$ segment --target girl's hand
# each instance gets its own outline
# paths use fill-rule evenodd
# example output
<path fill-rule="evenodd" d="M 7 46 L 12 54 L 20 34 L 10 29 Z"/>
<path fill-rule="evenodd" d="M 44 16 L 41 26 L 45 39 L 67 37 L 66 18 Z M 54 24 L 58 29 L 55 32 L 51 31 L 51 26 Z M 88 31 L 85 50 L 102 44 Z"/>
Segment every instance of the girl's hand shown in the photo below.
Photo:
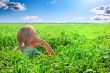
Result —
<path fill-rule="evenodd" d="M 46 51 L 49 56 L 52 55 L 54 55 L 54 51 L 53 50 L 49 45 L 48 43 L 43 40 L 37 38 L 35 39 L 31 42 L 30 47 L 34 47 L 38 45 L 43 45 L 45 47 Z"/>
<path fill-rule="evenodd" d="M 54 52 L 51 47 L 50 47 L 48 51 L 47 52 L 47 53 L 49 56 L 54 55 Z"/>

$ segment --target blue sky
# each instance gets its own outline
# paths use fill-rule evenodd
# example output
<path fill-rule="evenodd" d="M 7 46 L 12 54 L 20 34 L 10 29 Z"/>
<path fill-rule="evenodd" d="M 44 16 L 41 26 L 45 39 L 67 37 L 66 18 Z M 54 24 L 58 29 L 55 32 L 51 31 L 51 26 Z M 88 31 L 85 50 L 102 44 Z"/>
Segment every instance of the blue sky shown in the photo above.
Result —
<path fill-rule="evenodd" d="M 0 0 L 0 23 L 23 23 L 40 22 L 64 22 L 62 23 L 69 22 L 92 22 L 93 20 L 91 18 L 96 16 L 96 12 L 95 11 L 91 12 L 92 9 L 98 7 L 105 5 L 105 6 L 110 5 L 110 0 Z M 108 10 L 110 11 L 110 7 Z M 108 19 L 110 17 L 109 15 Z M 101 13 L 101 10 L 100 11 Z M 110 13 L 109 14 L 110 16 Z"/>

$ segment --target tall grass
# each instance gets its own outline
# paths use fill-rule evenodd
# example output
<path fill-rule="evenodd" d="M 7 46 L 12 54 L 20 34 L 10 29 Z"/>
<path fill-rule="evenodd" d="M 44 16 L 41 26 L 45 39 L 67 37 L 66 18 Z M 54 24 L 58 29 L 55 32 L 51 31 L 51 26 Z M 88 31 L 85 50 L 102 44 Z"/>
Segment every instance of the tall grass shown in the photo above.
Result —
<path fill-rule="evenodd" d="M 23 26 L 22 24 L 18 25 L 12 25 L 14 24 L 10 25 L 0 25 L 0 73 L 109 73 L 110 71 L 110 33 L 109 29 L 110 25 L 108 24 L 104 25 L 100 24 L 96 25 L 96 24 L 73 24 L 75 25 L 69 24 L 62 24 L 54 25 L 49 24 L 45 25 L 33 25 L 36 29 L 37 33 L 38 33 L 40 38 L 43 39 L 48 42 L 55 52 L 55 55 L 51 56 L 49 56 L 45 55 L 44 48 L 40 46 L 41 47 L 36 47 L 36 48 L 44 53 L 43 55 L 37 55 L 33 57 L 30 58 L 26 56 L 21 52 L 17 50 L 17 47 L 16 47 L 18 43 L 16 39 L 16 33 L 17 29 Z"/>

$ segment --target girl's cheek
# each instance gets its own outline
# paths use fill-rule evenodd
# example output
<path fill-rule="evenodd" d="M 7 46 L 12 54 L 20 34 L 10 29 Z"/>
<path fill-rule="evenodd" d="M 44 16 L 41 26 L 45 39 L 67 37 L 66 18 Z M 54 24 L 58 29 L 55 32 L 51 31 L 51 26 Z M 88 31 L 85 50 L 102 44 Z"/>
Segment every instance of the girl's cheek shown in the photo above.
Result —
<path fill-rule="evenodd" d="M 39 44 L 36 42 L 34 42 L 32 43 L 33 47 L 37 46 Z"/>
<path fill-rule="evenodd" d="M 35 46 L 35 43 L 33 42 L 32 41 L 30 45 L 33 47 Z"/>

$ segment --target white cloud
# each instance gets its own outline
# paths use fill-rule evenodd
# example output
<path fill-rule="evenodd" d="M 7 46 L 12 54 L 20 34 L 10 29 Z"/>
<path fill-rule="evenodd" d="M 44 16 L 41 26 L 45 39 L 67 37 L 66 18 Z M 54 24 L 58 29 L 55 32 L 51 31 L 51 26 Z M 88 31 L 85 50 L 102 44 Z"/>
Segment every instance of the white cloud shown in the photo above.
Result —
<path fill-rule="evenodd" d="M 100 16 L 98 15 L 91 18 L 92 19 L 98 21 L 105 21 L 105 20 L 109 21 L 110 19 L 110 17 L 106 16 Z"/>
<path fill-rule="evenodd" d="M 92 20 L 101 21 L 107 21 L 108 22 L 109 21 L 110 23 L 110 5 L 106 5 L 106 7 L 104 4 L 103 6 L 97 7 L 92 9 L 91 12 L 93 12 L 97 15 L 93 17 L 91 17 Z"/>
<path fill-rule="evenodd" d="M 110 15 L 110 5 L 105 6 L 105 5 L 91 9 L 91 12 L 93 12 L 99 15 L 106 15 L 106 16 Z"/>
<path fill-rule="evenodd" d="M 11 2 L 7 5 L 13 10 L 25 10 L 25 8 L 24 4 L 17 3 Z"/>
<path fill-rule="evenodd" d="M 10 8 L 8 9 L 16 10 L 20 10 L 18 11 L 25 10 L 26 9 L 24 5 L 24 4 L 19 3 L 15 2 L 9 2 L 9 0 L 0 0 L 0 8 L 6 9 Z"/>
<path fill-rule="evenodd" d="M 0 8 L 7 9 L 8 7 L 6 3 L 0 2 Z"/>
<path fill-rule="evenodd" d="M 105 14 L 104 11 L 105 10 L 101 10 L 97 7 L 95 8 L 94 8 L 90 11 L 95 13 L 98 14 Z"/>
<path fill-rule="evenodd" d="M 25 21 L 30 21 L 37 22 L 41 22 L 43 20 L 37 16 L 24 16 L 22 19 Z"/>
<path fill-rule="evenodd" d="M 56 2 L 56 0 L 51 0 L 46 4 L 55 4 Z"/>
<path fill-rule="evenodd" d="M 99 2 L 103 2 L 105 0 L 87 0 L 87 2 L 95 2 L 93 3 Z"/>
<path fill-rule="evenodd" d="M 9 2 L 9 0 L 0 0 L 0 2 Z"/>

